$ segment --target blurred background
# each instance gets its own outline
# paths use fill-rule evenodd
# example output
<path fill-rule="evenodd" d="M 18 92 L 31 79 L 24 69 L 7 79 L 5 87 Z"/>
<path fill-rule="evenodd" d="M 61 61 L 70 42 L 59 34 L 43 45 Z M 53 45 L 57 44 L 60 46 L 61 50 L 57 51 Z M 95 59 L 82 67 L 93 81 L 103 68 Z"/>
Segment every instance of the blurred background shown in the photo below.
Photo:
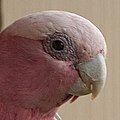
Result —
<path fill-rule="evenodd" d="M 91 100 L 89 94 L 88 96 L 80 97 L 77 101 L 72 104 L 67 103 L 60 108 L 59 113 L 63 120 L 120 120 L 120 0 L 2 0 L 2 19 L 3 23 L 2 24 L 2 28 L 4 28 L 19 18 L 25 15 L 35 12 L 49 10 L 62 10 L 66 11 L 73 12 L 84 17 L 88 19 L 98 27 L 102 32 L 103 33 L 107 43 L 108 49 L 107 61 L 108 71 L 107 83 L 104 89 L 100 94 L 97 99 L 93 101 Z"/>

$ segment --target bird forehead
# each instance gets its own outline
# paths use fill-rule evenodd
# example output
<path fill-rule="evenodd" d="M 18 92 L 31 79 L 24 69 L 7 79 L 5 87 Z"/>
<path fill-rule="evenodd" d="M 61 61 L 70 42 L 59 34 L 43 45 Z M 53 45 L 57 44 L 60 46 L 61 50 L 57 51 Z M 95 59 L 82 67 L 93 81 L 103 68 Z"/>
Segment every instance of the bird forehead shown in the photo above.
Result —
<path fill-rule="evenodd" d="M 78 39 L 80 39 L 83 34 L 90 34 L 88 33 L 94 32 L 98 33 L 99 31 L 91 22 L 84 18 L 75 14 L 67 12 L 61 11 L 45 11 L 47 12 L 42 12 L 34 13 L 30 15 L 24 17 L 18 20 L 11 25 L 6 29 L 2 32 L 6 34 L 7 33 L 11 35 L 26 37 L 32 39 L 36 40 L 41 39 L 42 39 L 47 36 L 47 35 L 52 34 L 56 32 L 66 33 L 71 37 Z M 90 35 L 86 35 L 88 36 Z"/>
<path fill-rule="evenodd" d="M 105 49 L 106 49 L 104 38 L 98 28 L 93 25 L 90 21 L 80 16 L 73 13 L 66 12 L 62 11 L 45 11 L 43 12 L 33 13 L 33 14 L 26 16 L 18 20 L 11 25 L 2 32 L 3 34 L 13 36 L 20 36 L 26 38 L 28 38 L 34 40 L 43 40 L 47 38 L 50 35 L 54 34 L 55 32 L 64 33 L 68 35 L 72 40 L 74 40 L 77 45 L 80 46 L 84 45 L 83 48 L 85 47 L 85 49 L 88 48 L 91 52 L 95 50 L 95 51 L 99 51 Z"/>

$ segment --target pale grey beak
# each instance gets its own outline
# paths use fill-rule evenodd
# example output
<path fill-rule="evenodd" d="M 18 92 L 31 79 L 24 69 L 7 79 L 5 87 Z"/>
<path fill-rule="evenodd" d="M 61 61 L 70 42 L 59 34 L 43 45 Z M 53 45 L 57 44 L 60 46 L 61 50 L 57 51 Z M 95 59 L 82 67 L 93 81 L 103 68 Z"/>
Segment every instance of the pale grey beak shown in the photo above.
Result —
<path fill-rule="evenodd" d="M 106 68 L 105 59 L 103 55 L 102 54 L 98 54 L 96 57 L 96 58 L 93 59 L 84 63 L 78 64 L 76 69 L 78 70 L 79 76 L 79 77 L 75 83 L 71 86 L 69 90 L 69 94 L 71 94 L 75 96 L 80 96 L 92 93 L 92 99 L 93 99 L 97 96 L 100 91 L 104 86 L 106 79 L 106 73 L 107 75 Z"/>

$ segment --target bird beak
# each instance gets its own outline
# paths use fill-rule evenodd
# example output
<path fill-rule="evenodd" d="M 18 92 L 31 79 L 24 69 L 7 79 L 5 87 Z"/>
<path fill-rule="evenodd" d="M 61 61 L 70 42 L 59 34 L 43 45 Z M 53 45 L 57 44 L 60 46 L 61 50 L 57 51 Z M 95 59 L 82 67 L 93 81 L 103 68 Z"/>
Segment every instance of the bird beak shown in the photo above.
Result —
<path fill-rule="evenodd" d="M 78 70 L 79 76 L 77 80 L 70 88 L 68 93 L 74 96 L 80 96 L 92 93 L 92 99 L 93 99 L 97 96 L 100 91 L 104 86 L 106 79 L 106 66 L 104 56 L 102 54 L 98 54 L 96 57 L 96 58 L 93 59 L 84 63 L 78 64 L 77 64 L 76 68 L 77 72 Z"/>

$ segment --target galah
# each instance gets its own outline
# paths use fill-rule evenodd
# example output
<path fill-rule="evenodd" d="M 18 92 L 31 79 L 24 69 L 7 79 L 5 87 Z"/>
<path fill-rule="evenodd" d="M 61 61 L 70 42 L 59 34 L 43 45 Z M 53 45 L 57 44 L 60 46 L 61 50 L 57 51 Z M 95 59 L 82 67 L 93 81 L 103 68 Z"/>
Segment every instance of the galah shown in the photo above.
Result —
<path fill-rule="evenodd" d="M 88 20 L 76 14 L 62 11 L 45 11 L 43 12 L 34 13 L 32 14 L 21 18 L 9 26 L 0 33 L 0 120 L 60 120 L 59 116 L 56 112 L 60 106 L 69 100 L 73 102 L 80 96 L 92 93 L 92 100 L 96 97 L 105 84 L 106 74 L 106 65 L 105 61 L 106 51 L 106 44 L 103 36 L 101 32 Z"/>

